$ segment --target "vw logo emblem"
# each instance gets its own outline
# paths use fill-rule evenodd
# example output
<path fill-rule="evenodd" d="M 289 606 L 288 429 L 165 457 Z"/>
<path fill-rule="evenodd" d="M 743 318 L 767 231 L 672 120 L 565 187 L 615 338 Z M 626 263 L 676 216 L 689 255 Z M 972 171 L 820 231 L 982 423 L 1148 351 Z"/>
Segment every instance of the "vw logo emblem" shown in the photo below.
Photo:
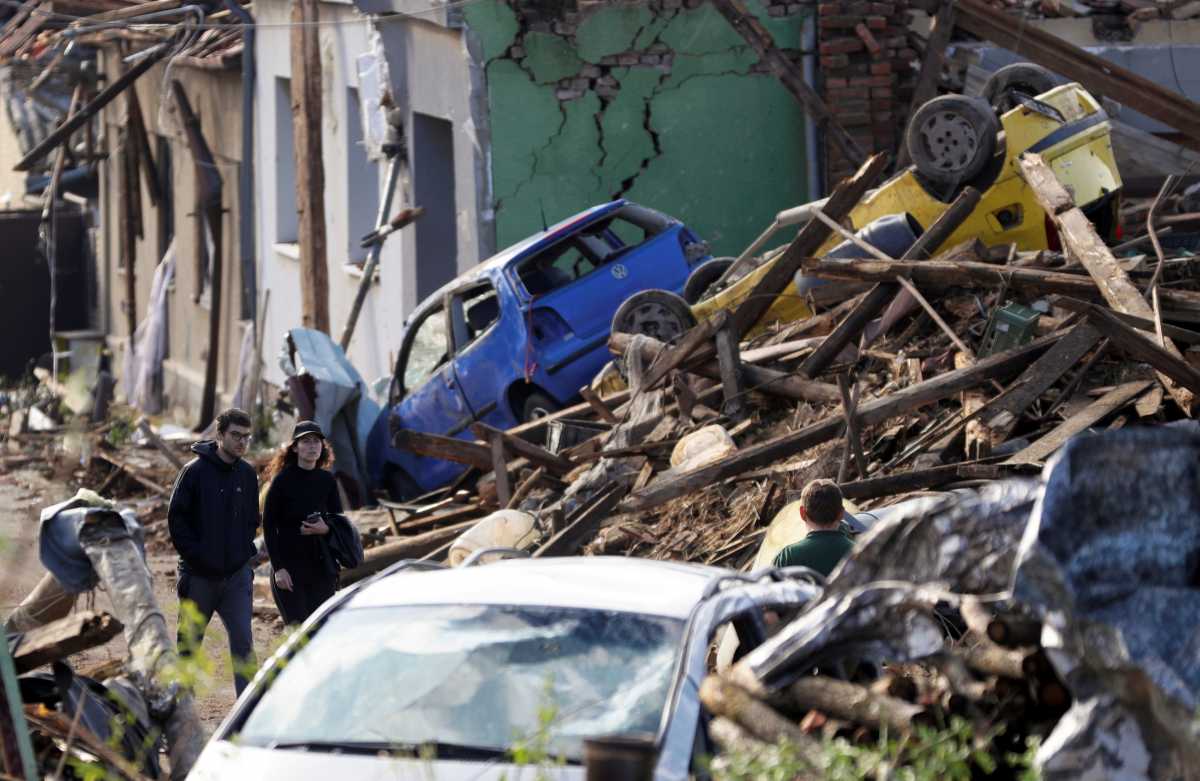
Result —
<path fill-rule="evenodd" d="M 617 263 L 612 266 L 611 272 L 614 278 L 620 280 L 626 278 L 628 275 L 628 270 L 623 264 Z"/>

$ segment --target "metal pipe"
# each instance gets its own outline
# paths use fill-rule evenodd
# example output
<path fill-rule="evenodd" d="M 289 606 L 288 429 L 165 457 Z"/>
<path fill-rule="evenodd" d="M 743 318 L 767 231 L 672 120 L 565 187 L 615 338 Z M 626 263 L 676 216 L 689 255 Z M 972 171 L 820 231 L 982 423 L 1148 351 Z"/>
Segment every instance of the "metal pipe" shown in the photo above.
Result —
<path fill-rule="evenodd" d="M 348 352 L 351 339 L 374 274 L 382 249 L 383 241 L 381 240 L 372 245 L 363 268 L 363 275 L 339 342 L 343 350 Z M 390 157 L 387 183 L 383 200 L 381 201 L 376 221 L 377 231 L 381 230 L 387 225 L 392 199 L 402 163 L 403 153 L 398 151 Z"/>
<path fill-rule="evenodd" d="M 818 142 L 818 128 L 816 123 L 806 116 L 805 123 L 805 144 L 808 197 L 811 199 L 824 192 L 820 152 Z M 804 82 L 816 93 L 817 92 L 816 65 L 817 38 L 816 29 L 816 14 L 811 8 L 802 27 L 802 69 Z"/>

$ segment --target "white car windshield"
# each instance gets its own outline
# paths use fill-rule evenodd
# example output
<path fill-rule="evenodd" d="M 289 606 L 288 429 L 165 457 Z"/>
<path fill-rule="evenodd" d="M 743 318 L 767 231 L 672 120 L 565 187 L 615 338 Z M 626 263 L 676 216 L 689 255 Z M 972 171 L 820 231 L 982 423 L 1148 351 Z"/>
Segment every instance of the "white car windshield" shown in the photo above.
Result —
<path fill-rule="evenodd" d="M 356 609 L 336 612 L 280 670 L 234 739 L 241 744 L 257 746 L 381 746 L 410 751 L 431 744 L 504 751 L 544 730 L 552 754 L 581 762 L 583 738 L 603 735 L 657 732 L 668 697 L 684 622 L 676 619 L 610 611 L 524 606 L 454 606 L 438 605 Z"/>

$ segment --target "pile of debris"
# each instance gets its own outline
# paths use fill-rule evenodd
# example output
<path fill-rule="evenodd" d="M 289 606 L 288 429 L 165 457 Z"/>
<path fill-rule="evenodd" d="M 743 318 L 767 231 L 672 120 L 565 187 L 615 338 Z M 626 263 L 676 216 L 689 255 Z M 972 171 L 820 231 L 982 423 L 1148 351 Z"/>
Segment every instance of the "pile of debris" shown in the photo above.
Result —
<path fill-rule="evenodd" d="M 1200 546 L 1196 460 L 1200 447 L 1195 425 L 1185 430 L 1168 428 L 1131 430 L 1074 440 L 1048 467 L 1044 480 L 1011 481 L 968 495 L 925 499 L 866 534 L 814 604 L 730 668 L 704 681 L 701 698 L 716 716 L 711 733 L 724 747 L 761 752 L 785 738 L 818 769 L 826 766 L 813 733 L 877 742 L 879 734 L 908 739 L 923 725 L 943 727 L 956 715 L 973 728 L 974 747 L 991 755 L 1000 769 L 1034 737 L 1042 741 L 1036 760 L 1045 777 L 1194 778 L 1200 746 L 1194 717 L 1200 683 L 1195 651 L 1198 602 L 1195 562 Z"/>
<path fill-rule="evenodd" d="M 837 477 L 845 497 L 865 509 L 915 492 L 1033 473 L 1071 437 L 1093 427 L 1165 422 L 1191 414 L 1200 379 L 1195 364 L 1200 334 L 1185 326 L 1200 317 L 1200 295 L 1191 259 L 1135 255 L 1118 261 L 1038 157 L 1023 160 L 1024 173 L 1053 219 L 1065 252 L 1023 252 L 968 243 L 922 261 L 927 246 L 937 247 L 970 212 L 977 197 L 969 188 L 905 257 L 894 261 L 864 243 L 862 260 L 811 258 L 834 229 L 816 219 L 803 229 L 748 298 L 735 309 L 701 323 L 672 347 L 617 332 L 610 344 L 630 370 L 632 388 L 603 398 L 589 392 L 586 403 L 502 433 L 477 424 L 475 443 L 406 431 L 397 433 L 395 445 L 419 454 L 459 461 L 472 467 L 456 485 L 416 503 L 392 506 L 388 525 L 374 529 L 387 541 L 375 555 L 444 557 L 458 532 L 492 508 L 519 508 L 538 516 L 542 538 L 535 554 L 618 553 L 745 566 L 788 493 L 814 477 Z M 806 321 L 772 325 L 744 340 L 739 339 L 800 270 L 807 276 L 870 285 L 870 289 Z M 842 219 L 881 173 L 883 162 L 876 157 L 839 187 L 823 211 L 834 220 Z M 671 457 L 696 431 L 720 424 L 729 445 L 710 464 Z M 543 448 L 547 429 L 580 430 L 583 418 L 600 433 L 566 449 Z M 456 493 L 486 472 L 471 500 Z"/>

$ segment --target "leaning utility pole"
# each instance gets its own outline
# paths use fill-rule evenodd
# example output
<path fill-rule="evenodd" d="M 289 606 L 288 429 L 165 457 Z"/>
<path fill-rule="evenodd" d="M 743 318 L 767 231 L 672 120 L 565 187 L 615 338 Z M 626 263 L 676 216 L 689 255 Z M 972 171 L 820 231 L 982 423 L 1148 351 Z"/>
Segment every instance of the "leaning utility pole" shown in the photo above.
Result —
<path fill-rule="evenodd" d="M 299 248 L 301 272 L 302 322 L 304 326 L 328 333 L 330 328 L 327 255 L 325 228 L 323 155 L 321 134 L 322 128 L 322 89 L 318 19 L 318 0 L 293 0 L 291 19 L 291 100 L 296 178 L 296 198 L 299 220 Z"/>

